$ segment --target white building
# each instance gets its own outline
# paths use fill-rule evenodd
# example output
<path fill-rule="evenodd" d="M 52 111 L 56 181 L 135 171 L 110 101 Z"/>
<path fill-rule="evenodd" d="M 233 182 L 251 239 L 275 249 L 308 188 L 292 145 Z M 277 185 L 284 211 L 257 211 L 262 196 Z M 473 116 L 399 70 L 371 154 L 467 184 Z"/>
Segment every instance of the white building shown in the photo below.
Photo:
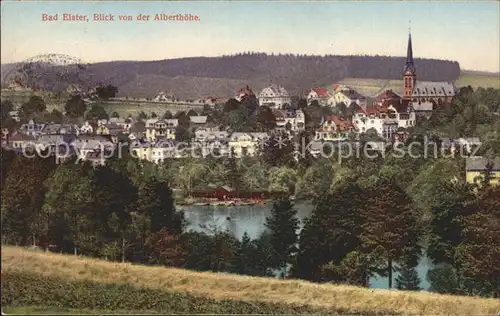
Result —
<path fill-rule="evenodd" d="M 405 101 L 400 100 L 398 101 L 390 101 L 386 102 L 381 106 L 377 106 L 365 108 L 360 108 L 354 115 L 352 120 L 353 124 L 360 133 L 364 133 L 373 128 L 380 136 L 390 139 L 393 133 L 394 133 L 400 128 L 407 128 L 415 126 L 416 122 L 416 115 L 411 106 Z"/>
<path fill-rule="evenodd" d="M 349 133 L 355 131 L 355 127 L 352 122 L 345 119 L 341 117 L 332 115 L 323 120 L 320 127 L 315 132 L 315 141 L 329 141 L 338 142 L 346 140 L 349 136 Z"/>
<path fill-rule="evenodd" d="M 289 94 L 284 87 L 278 85 L 272 84 L 261 91 L 258 96 L 259 105 L 261 106 L 266 105 L 276 109 L 281 109 L 286 104 L 291 104 L 291 99 Z"/>
<path fill-rule="evenodd" d="M 235 156 L 240 157 L 248 155 L 251 156 L 258 154 L 264 143 L 270 136 L 266 133 L 246 133 L 236 132 L 231 135 L 228 143 L 229 147 L 229 152 L 234 152 Z"/>
<path fill-rule="evenodd" d="M 332 107 L 336 107 L 338 104 L 342 103 L 349 107 L 352 103 L 356 103 L 359 107 L 365 108 L 367 105 L 366 97 L 365 97 L 352 89 L 343 89 L 335 93 L 328 99 L 327 104 Z"/>
<path fill-rule="evenodd" d="M 328 105 L 327 104 L 329 97 L 330 99 L 330 95 L 327 88 L 317 88 L 315 89 L 311 89 L 306 98 L 307 100 L 307 104 L 309 105 L 314 101 L 318 101 L 319 105 L 322 106 Z"/>
<path fill-rule="evenodd" d="M 274 110 L 273 113 L 276 119 L 276 128 L 288 130 L 287 125 L 290 129 L 289 130 L 293 132 L 299 132 L 305 130 L 305 116 L 303 110 L 290 111 L 278 110 Z"/>
<path fill-rule="evenodd" d="M 167 91 L 163 91 L 159 93 L 158 93 L 153 100 L 155 102 L 175 102 L 176 99 L 173 93 L 165 92 Z"/>

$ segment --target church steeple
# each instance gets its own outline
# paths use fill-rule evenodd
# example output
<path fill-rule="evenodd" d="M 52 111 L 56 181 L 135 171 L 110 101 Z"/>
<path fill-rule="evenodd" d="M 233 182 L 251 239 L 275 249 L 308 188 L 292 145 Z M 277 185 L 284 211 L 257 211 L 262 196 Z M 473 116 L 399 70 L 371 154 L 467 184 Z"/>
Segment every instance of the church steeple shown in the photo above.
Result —
<path fill-rule="evenodd" d="M 415 68 L 413 58 L 412 42 L 411 37 L 411 32 L 409 32 L 408 42 L 407 49 L 407 54 L 406 61 L 405 72 L 409 71 L 414 72 L 415 72 Z"/>
<path fill-rule="evenodd" d="M 411 31 L 409 31 L 407 50 L 406 62 L 403 75 L 404 85 L 404 97 L 407 99 L 411 99 L 416 82 L 416 69 L 414 63 L 412 46 Z"/>

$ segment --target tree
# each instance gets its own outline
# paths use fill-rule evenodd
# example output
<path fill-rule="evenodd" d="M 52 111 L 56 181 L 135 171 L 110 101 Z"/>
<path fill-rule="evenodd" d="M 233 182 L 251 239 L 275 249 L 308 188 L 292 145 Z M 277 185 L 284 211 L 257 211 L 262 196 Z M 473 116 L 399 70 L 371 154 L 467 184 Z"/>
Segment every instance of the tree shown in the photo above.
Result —
<path fill-rule="evenodd" d="M 138 118 L 141 120 L 144 120 L 148 118 L 147 114 L 143 111 L 142 111 L 138 114 Z"/>
<path fill-rule="evenodd" d="M 100 99 L 107 100 L 111 98 L 114 98 L 118 92 L 118 88 L 112 85 L 108 85 L 104 86 L 101 86 L 96 88 L 96 91 L 97 95 Z"/>
<path fill-rule="evenodd" d="M 294 161 L 294 156 L 295 148 L 294 144 L 287 133 L 284 132 L 280 133 L 276 133 L 271 135 L 268 139 L 264 141 L 262 148 L 263 158 L 266 163 L 272 166 L 278 166 L 292 165 Z"/>
<path fill-rule="evenodd" d="M 231 98 L 224 104 L 223 111 L 224 112 L 226 113 L 231 112 L 239 108 L 241 104 L 241 103 L 236 100 L 237 99 Z"/>
<path fill-rule="evenodd" d="M 270 231 L 270 244 L 272 247 L 274 252 L 271 256 L 271 261 L 274 268 L 279 269 L 283 277 L 286 277 L 288 265 L 293 263 L 294 257 L 297 251 L 297 246 L 298 238 L 297 233 L 299 222 L 297 218 L 297 212 L 293 205 L 289 199 L 281 199 L 274 202 L 270 217 L 266 218 L 265 226 Z"/>
<path fill-rule="evenodd" d="M 136 209 L 139 214 L 143 214 L 151 219 L 151 232 L 157 232 L 164 228 L 168 230 L 169 234 L 177 235 L 182 233 L 185 225 L 183 212 L 176 212 L 172 191 L 166 182 L 160 181 L 153 177 L 149 177 L 139 189 L 137 204 Z"/>
<path fill-rule="evenodd" d="M 72 252 L 76 254 L 82 252 L 88 255 L 92 253 L 99 253 L 93 243 L 98 239 L 92 223 L 93 219 L 91 212 L 88 207 L 92 201 L 91 193 L 90 168 L 89 164 L 66 164 L 58 167 L 52 175 L 44 182 L 45 196 L 44 203 L 42 209 L 42 222 L 45 222 L 47 233 L 47 240 L 49 244 L 56 245 L 59 250 L 65 252 Z"/>
<path fill-rule="evenodd" d="M 3 126 L 3 122 L 9 118 L 10 118 L 9 112 L 13 111 L 14 110 L 14 106 L 11 101 L 7 100 L 6 101 L 2 101 L 0 106 L 1 112 L 0 110 L 1 116 L 1 120 Z"/>
<path fill-rule="evenodd" d="M 178 125 L 175 131 L 175 137 L 176 141 L 181 142 L 190 142 L 192 137 L 192 135 L 189 129 L 184 127 L 180 125 Z"/>
<path fill-rule="evenodd" d="M 400 274 L 396 279 L 396 288 L 400 290 L 404 290 L 417 291 L 421 290 L 420 285 L 420 279 L 416 270 L 415 267 L 412 267 L 404 263 L 398 270 Z"/>
<path fill-rule="evenodd" d="M 109 117 L 107 113 L 104 108 L 100 105 L 96 104 L 93 104 L 91 108 L 86 114 L 85 119 L 88 120 L 92 120 L 109 119 Z"/>
<path fill-rule="evenodd" d="M 229 128 L 233 131 L 240 131 L 244 130 L 244 127 L 246 127 L 250 117 L 250 114 L 248 110 L 244 107 L 240 106 L 240 107 L 228 113 L 230 114 L 226 116 L 224 116 L 226 123 L 225 125 L 229 126 Z"/>
<path fill-rule="evenodd" d="M 459 268 L 457 263 L 455 254 L 457 246 L 461 243 L 462 239 L 463 224 L 460 221 L 460 217 L 468 215 L 475 211 L 475 207 L 476 197 L 471 186 L 467 185 L 455 184 L 451 182 L 446 182 L 439 185 L 435 190 L 437 200 L 431 208 L 430 219 L 427 227 L 427 256 L 433 260 L 434 264 L 444 263 L 452 266 L 456 269 Z"/>
<path fill-rule="evenodd" d="M 187 112 L 186 116 L 187 115 L 188 117 L 195 116 L 199 116 L 199 115 L 195 110 L 191 109 Z"/>
<path fill-rule="evenodd" d="M 172 267 L 182 267 L 185 261 L 186 254 L 180 235 L 171 235 L 166 228 L 163 228 L 157 232 L 151 234 L 146 241 L 146 244 L 149 250 L 149 255 L 150 263 L 159 264 Z"/>
<path fill-rule="evenodd" d="M 480 192 L 478 201 L 479 203 L 478 211 L 463 217 L 462 222 L 464 226 L 462 233 L 463 240 L 457 248 L 457 259 L 460 264 L 462 272 L 465 276 L 472 278 L 487 288 L 492 295 L 497 298 L 500 297 L 500 241 L 498 237 L 500 229 L 500 187 L 498 186 L 491 186 Z"/>
<path fill-rule="evenodd" d="M 23 115 L 26 117 L 36 113 L 40 113 L 46 110 L 46 105 L 44 101 L 41 97 L 37 96 L 31 96 L 28 102 L 23 104 L 20 109 Z"/>
<path fill-rule="evenodd" d="M 72 96 L 69 100 L 67 100 L 64 107 L 64 111 L 65 111 L 67 116 L 75 118 L 78 117 L 83 117 L 87 108 L 87 107 L 84 101 L 80 95 L 74 95 L 76 96 Z"/>
<path fill-rule="evenodd" d="M 298 109 L 303 109 L 307 107 L 308 106 L 307 104 L 307 100 L 303 98 L 301 98 L 298 102 Z"/>
<path fill-rule="evenodd" d="M 53 109 L 52 112 L 48 113 L 44 112 L 47 114 L 45 115 L 44 116 L 44 120 L 49 122 L 53 122 L 57 124 L 61 124 L 63 121 L 63 115 L 59 110 L 55 109 Z"/>
<path fill-rule="evenodd" d="M 375 251 L 369 254 L 364 253 L 360 251 L 351 251 L 338 263 L 332 261 L 320 267 L 320 276 L 322 281 L 334 281 L 358 286 L 367 287 L 369 286 L 369 278 L 375 276 L 384 262 L 383 254 L 383 250 L 379 248 Z"/>
<path fill-rule="evenodd" d="M 168 110 L 164 113 L 163 118 L 164 119 L 172 119 L 173 117 L 172 113 Z"/>
<path fill-rule="evenodd" d="M 303 131 L 298 134 L 298 146 L 297 150 L 298 154 L 296 157 L 298 161 L 298 166 L 303 170 L 307 170 L 312 164 L 314 160 L 314 156 L 312 154 L 309 146 L 308 146 L 313 138 L 309 131 Z"/>
<path fill-rule="evenodd" d="M 338 265 L 349 253 L 360 250 L 361 242 L 359 238 L 363 221 L 360 210 L 364 207 L 366 191 L 354 182 L 346 181 L 343 185 L 339 185 L 334 191 L 327 191 L 320 194 L 313 200 L 314 208 L 311 216 L 306 222 L 301 232 L 299 250 L 297 262 L 293 272 L 296 277 L 314 281 L 341 281 L 340 276 L 324 275 L 322 270 L 326 264 Z M 368 258 L 357 258 L 357 260 L 364 261 Z"/>
<path fill-rule="evenodd" d="M 412 209 L 412 204 L 411 200 L 404 190 L 394 183 L 394 179 L 387 179 L 381 178 L 375 188 L 370 189 L 363 212 L 364 222 L 360 236 L 364 247 L 368 252 L 378 247 L 382 248 L 386 251 L 387 265 L 387 272 L 389 280 L 388 287 L 392 289 L 392 282 L 393 262 L 408 258 L 409 262 L 417 262 L 421 252 L 419 244 L 421 232 L 415 214 Z"/>
<path fill-rule="evenodd" d="M 429 281 L 430 285 L 429 291 L 444 294 L 457 294 L 460 292 L 460 288 L 459 279 L 456 271 L 451 265 L 445 264 L 446 265 L 441 265 L 429 270 L 427 273 L 427 280 Z"/>
<path fill-rule="evenodd" d="M 224 158 L 223 162 L 223 166 L 225 173 L 224 181 L 228 184 L 238 193 L 242 186 L 242 176 L 237 164 L 234 149 L 231 149 L 230 156 Z"/>
<path fill-rule="evenodd" d="M 9 243 L 27 245 L 31 242 L 32 245 L 36 245 L 40 238 L 44 233 L 43 229 L 40 225 L 41 210 L 44 198 L 44 189 L 42 184 L 49 175 L 55 166 L 54 159 L 37 157 L 29 158 L 22 156 L 17 156 L 12 163 L 8 172 L 2 192 L 2 224 L 3 240 Z"/>
<path fill-rule="evenodd" d="M 128 176 L 125 172 L 118 171 L 107 165 L 98 167 L 93 169 L 90 178 L 92 185 L 92 192 L 91 190 L 92 202 L 89 206 L 92 210 L 94 220 L 101 224 L 99 228 L 102 229 L 97 232 L 102 238 L 102 242 L 107 244 L 111 243 L 116 245 L 117 253 L 121 252 L 124 259 L 125 255 L 126 233 L 131 221 L 130 213 L 134 208 L 134 204 L 137 199 L 137 190 Z"/>
<path fill-rule="evenodd" d="M 236 251 L 232 265 L 232 272 L 244 275 L 259 276 L 270 276 L 267 267 L 267 255 L 270 253 L 269 248 L 265 244 L 264 238 L 260 238 L 257 240 L 251 240 L 247 233 L 245 232 L 239 245 Z"/>
<path fill-rule="evenodd" d="M 256 114 L 257 115 L 256 120 L 256 130 L 260 131 L 265 132 L 272 130 L 276 127 L 276 118 L 271 109 L 267 107 L 259 107 Z"/>
<path fill-rule="evenodd" d="M 341 102 L 336 104 L 335 109 L 337 113 L 338 114 L 342 116 L 346 116 L 347 112 L 347 105 L 343 102 Z"/>
<path fill-rule="evenodd" d="M 297 173 L 294 169 L 287 167 L 273 167 L 269 172 L 269 192 L 284 192 L 290 194 L 288 195 L 293 195 L 295 191 L 295 184 L 297 180 Z"/>
<path fill-rule="evenodd" d="M 259 107 L 259 103 L 257 97 L 253 94 L 249 94 L 251 95 L 246 95 L 241 101 L 241 103 L 243 106 L 247 111 L 247 113 L 251 114 L 255 112 Z"/>
<path fill-rule="evenodd" d="M 154 112 L 151 113 L 151 118 L 153 118 L 153 119 L 158 117 L 158 115 Z"/>

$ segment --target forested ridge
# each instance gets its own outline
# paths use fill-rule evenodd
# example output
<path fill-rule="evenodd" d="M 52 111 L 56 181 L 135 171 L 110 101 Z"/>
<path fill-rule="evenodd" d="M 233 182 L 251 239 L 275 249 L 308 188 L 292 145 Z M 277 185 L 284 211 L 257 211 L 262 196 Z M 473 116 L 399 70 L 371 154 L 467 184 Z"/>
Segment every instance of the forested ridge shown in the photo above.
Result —
<path fill-rule="evenodd" d="M 188 78 L 206 78 L 224 80 L 225 86 L 231 85 L 231 89 L 217 89 L 210 91 L 188 92 L 196 87 L 184 87 L 187 97 L 205 97 L 209 94 L 221 97 L 232 97 L 227 92 L 233 90 L 232 82 L 237 81 L 238 85 L 245 83 L 258 90 L 271 83 L 278 83 L 282 85 L 294 94 L 300 93 L 310 88 L 328 85 L 347 77 L 382 79 L 401 79 L 405 61 L 404 57 L 358 55 L 354 56 L 326 55 L 322 56 L 316 55 L 275 54 L 255 53 L 250 52 L 217 57 L 194 57 L 162 60 L 156 61 L 115 61 L 91 64 L 85 71 L 89 73 L 84 77 L 95 82 L 104 82 L 118 86 L 121 95 L 134 96 L 138 94 L 153 96 L 158 93 L 157 89 L 163 81 L 166 89 L 173 85 L 172 79 L 181 80 Z M 438 81 L 453 81 L 459 78 L 460 72 L 459 62 L 454 61 L 431 59 L 417 59 L 415 61 L 419 80 Z M 9 65 L 2 65 L 3 70 L 9 68 Z"/>

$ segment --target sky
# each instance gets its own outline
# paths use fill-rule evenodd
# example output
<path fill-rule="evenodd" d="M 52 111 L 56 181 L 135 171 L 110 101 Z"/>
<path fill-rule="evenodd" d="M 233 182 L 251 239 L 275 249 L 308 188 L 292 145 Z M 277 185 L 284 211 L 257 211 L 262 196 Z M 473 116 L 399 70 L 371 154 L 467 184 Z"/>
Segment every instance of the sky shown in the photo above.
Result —
<path fill-rule="evenodd" d="M 469 2 L 447 1 L 335 1 L 277 1 L 271 2 L 249 1 L 147 2 L 132 2 L 104 1 L 98 2 L 68 1 L 64 2 L 2 1 L 1 6 L 1 63 L 18 62 L 40 54 L 55 53 L 69 55 L 87 62 L 119 60 L 159 60 L 173 58 L 200 56 L 217 56 L 249 51 L 271 53 L 329 54 L 344 55 L 355 54 L 405 56 L 410 24 L 415 58 L 434 58 L 458 61 L 462 69 L 500 72 L 500 1 L 473 1 Z M 200 22 L 152 21 L 153 15 L 162 14 L 190 14 L 199 16 Z M 63 13 L 85 15 L 89 17 L 89 22 L 60 21 Z M 93 13 L 114 15 L 116 21 L 108 22 L 92 21 Z M 59 22 L 42 21 L 42 14 L 58 14 Z M 151 15 L 150 21 L 135 21 L 137 14 Z M 133 15 L 134 21 L 118 21 L 118 15 Z"/>

